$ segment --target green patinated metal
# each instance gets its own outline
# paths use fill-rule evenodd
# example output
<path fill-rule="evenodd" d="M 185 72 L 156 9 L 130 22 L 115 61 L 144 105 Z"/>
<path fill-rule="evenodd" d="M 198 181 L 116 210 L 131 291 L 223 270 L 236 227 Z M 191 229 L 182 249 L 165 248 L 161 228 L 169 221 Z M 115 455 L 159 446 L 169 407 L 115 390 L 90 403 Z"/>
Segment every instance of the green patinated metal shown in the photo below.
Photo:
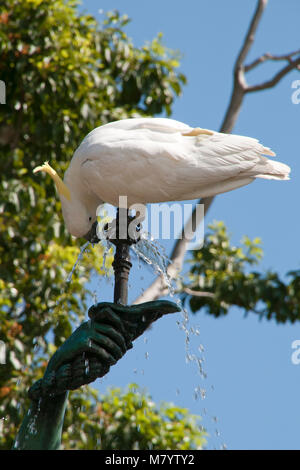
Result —
<path fill-rule="evenodd" d="M 138 236 L 124 237 L 124 233 L 120 236 L 119 226 L 120 222 L 118 210 L 116 224 L 116 236 L 111 238 L 112 243 L 116 246 L 116 250 L 113 264 L 115 276 L 114 303 L 104 302 L 91 306 L 88 312 L 90 320 L 80 325 L 55 353 L 50 360 L 43 378 L 33 384 L 28 393 L 31 400 L 31 405 L 23 421 L 12 449 L 59 449 L 65 412 L 67 405 L 68 391 L 90 383 L 108 373 L 109 369 L 132 347 L 132 342 L 139 336 L 155 321 L 166 314 L 177 312 L 181 309 L 174 303 L 169 301 L 156 301 L 130 306 L 126 305 L 128 296 L 128 278 L 131 265 L 129 253 L 129 246 L 138 240 Z M 129 223 L 133 220 L 127 217 L 127 230 Z M 94 234 L 92 240 L 94 242 L 99 241 Z"/>

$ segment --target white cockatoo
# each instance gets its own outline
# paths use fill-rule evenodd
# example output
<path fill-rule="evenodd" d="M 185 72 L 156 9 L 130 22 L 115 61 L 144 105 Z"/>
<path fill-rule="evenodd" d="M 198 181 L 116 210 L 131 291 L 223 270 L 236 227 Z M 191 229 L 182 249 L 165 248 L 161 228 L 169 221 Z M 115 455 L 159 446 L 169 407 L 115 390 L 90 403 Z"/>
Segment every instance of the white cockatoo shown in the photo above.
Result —
<path fill-rule="evenodd" d="M 109 123 L 96 128 L 87 135 L 75 152 L 62 181 L 54 169 L 47 163 L 34 169 L 35 173 L 41 171 L 48 173 L 54 180 L 61 200 L 63 215 L 68 231 L 76 237 L 86 236 L 96 220 L 96 208 L 105 202 L 118 206 L 120 196 L 127 196 L 128 207 L 136 203 L 142 204 L 196 199 L 216 195 L 247 185 L 256 178 L 283 180 L 289 179 L 290 168 L 285 164 L 269 159 L 263 155 L 276 156 L 269 148 L 262 145 L 254 138 L 221 133 L 199 128 L 193 128 L 186 124 L 168 118 L 132 118 Z"/>

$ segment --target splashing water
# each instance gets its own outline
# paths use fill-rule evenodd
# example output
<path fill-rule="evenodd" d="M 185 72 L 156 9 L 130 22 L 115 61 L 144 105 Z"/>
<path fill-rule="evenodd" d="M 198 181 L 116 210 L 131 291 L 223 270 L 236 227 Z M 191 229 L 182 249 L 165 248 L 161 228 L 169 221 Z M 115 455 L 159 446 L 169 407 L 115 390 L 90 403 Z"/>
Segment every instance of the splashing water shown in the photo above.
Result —
<path fill-rule="evenodd" d="M 72 278 L 72 276 L 80 260 L 82 260 L 84 252 L 85 252 L 90 243 L 88 240 L 82 247 L 81 246 L 80 252 L 76 261 L 73 267 L 66 280 L 67 283 L 70 283 Z"/>
<path fill-rule="evenodd" d="M 109 282 L 109 271 L 106 265 L 106 261 L 111 249 L 113 245 L 110 241 L 105 239 L 101 239 L 99 243 L 103 246 L 102 260 L 102 264 L 100 267 L 104 275 L 99 278 L 103 280 L 103 276 Z M 79 254 L 73 266 L 66 279 L 66 283 L 70 283 L 72 279 L 73 274 L 80 262 L 83 258 L 84 253 L 88 252 L 88 248 L 91 246 L 94 247 L 94 244 L 88 241 L 83 245 L 81 246 Z M 99 300 L 98 298 L 100 286 L 98 286 L 98 290 L 94 289 L 91 293 L 91 297 L 94 304 L 98 304 Z M 75 325 L 77 328 L 80 325 Z M 101 289 L 102 291 L 102 286 Z"/>
<path fill-rule="evenodd" d="M 40 398 L 38 401 L 37 408 L 33 414 L 31 413 L 31 409 L 28 410 L 27 415 L 29 418 L 30 416 L 29 421 L 27 427 L 27 431 L 25 435 L 25 440 L 28 440 L 31 436 L 35 436 L 38 432 L 37 427 L 37 422 L 41 409 L 41 403 L 42 399 Z M 18 450 L 22 450 L 22 446 L 19 444 L 21 444 L 19 440 L 19 435 L 17 434 L 15 441 L 13 445 L 13 449 Z"/>
<path fill-rule="evenodd" d="M 101 242 L 104 248 L 103 257 L 102 270 L 103 270 L 105 275 L 107 274 L 106 265 L 106 261 L 107 257 L 109 254 L 109 252 L 113 245 L 112 244 L 109 240 L 103 239 Z"/>
<path fill-rule="evenodd" d="M 176 292 L 175 283 L 170 277 L 168 273 L 168 267 L 171 261 L 166 255 L 163 247 L 148 234 L 144 232 L 141 239 L 136 245 L 132 245 L 131 249 L 138 258 L 139 266 L 141 260 L 151 267 L 156 275 L 162 275 L 169 294 L 180 309 L 181 311 L 181 318 L 177 323 L 178 327 L 185 333 L 185 349 L 186 363 L 195 364 L 201 380 L 207 380 L 207 374 L 204 368 L 205 360 L 204 356 L 205 350 L 203 344 L 199 344 L 200 330 L 198 326 L 190 326 L 189 323 L 190 320 L 188 311 L 183 305 L 181 299 L 175 296 Z M 206 426 L 200 425 L 199 429 L 209 433 L 211 440 L 213 436 L 219 440 L 222 437 L 220 431 L 215 429 L 209 432 L 211 425 L 208 421 L 209 417 L 206 409 L 203 409 L 202 415 Z M 193 396 L 195 400 L 205 400 L 207 396 L 207 387 L 203 387 L 198 384 L 193 390 Z M 192 344 L 192 337 L 197 338 L 197 347 L 195 352 L 191 352 Z M 210 421 L 216 425 L 217 417 L 213 416 Z M 217 445 L 221 449 L 226 449 L 226 444 Z M 144 358 L 148 359 L 148 353 L 146 353 Z M 213 385 L 209 388 L 214 391 Z M 178 388 L 176 394 L 180 393 Z M 213 446 L 212 441 L 209 445 Z"/>
<path fill-rule="evenodd" d="M 163 276 L 165 283 L 170 295 L 174 297 L 175 290 L 170 277 L 168 273 L 168 266 L 171 261 L 167 256 L 165 252 L 164 247 L 157 242 L 149 233 L 143 232 L 140 241 L 136 244 L 132 245 L 131 248 L 139 260 L 142 259 L 146 263 L 151 266 L 155 274 Z"/>
<path fill-rule="evenodd" d="M 85 368 L 85 375 L 87 376 L 89 375 L 90 367 L 89 363 L 89 359 L 85 357 L 85 353 L 83 353 L 83 356 Z"/>
<path fill-rule="evenodd" d="M 201 379 L 201 381 L 207 381 L 207 374 L 204 367 L 205 361 L 205 349 L 203 345 L 198 343 L 200 334 L 200 330 L 198 326 L 189 326 L 189 316 L 188 311 L 184 308 L 180 299 L 176 303 L 181 309 L 182 316 L 181 321 L 177 321 L 177 325 L 185 334 L 186 359 L 186 363 L 195 364 Z M 214 415 L 210 417 L 206 408 L 203 408 L 202 413 L 201 413 L 204 424 L 199 426 L 199 430 L 208 433 L 209 437 L 208 444 L 212 447 L 225 450 L 227 447 L 225 443 L 221 443 L 222 436 L 219 429 L 211 430 L 212 422 L 214 426 L 219 421 L 217 417 Z M 207 397 L 207 387 L 197 385 L 193 391 L 193 398 L 197 401 L 199 400 L 204 401 Z M 194 352 L 191 350 L 192 344 L 192 336 L 196 339 L 197 346 Z M 216 447 L 214 447 L 213 440 L 217 440 Z M 209 390 L 214 391 L 214 387 L 212 384 Z"/>
<path fill-rule="evenodd" d="M 95 294 L 93 298 L 95 304 L 99 302 L 99 301 L 104 300 L 107 295 L 107 288 L 108 284 L 113 289 L 113 276 L 109 275 L 111 274 L 110 268 L 107 265 L 107 258 L 112 254 L 111 252 L 113 248 L 113 244 L 108 240 L 104 239 L 99 242 L 103 248 L 102 255 L 102 262 L 100 266 L 101 276 L 97 276 L 95 280 L 96 280 L 96 285 Z"/>
<path fill-rule="evenodd" d="M 200 337 L 200 331 L 198 326 L 189 326 L 189 315 L 187 310 L 183 305 L 180 298 L 175 297 L 176 291 L 176 284 L 171 278 L 168 273 L 168 267 L 171 261 L 166 254 L 163 246 L 148 233 L 143 232 L 138 243 L 131 245 L 131 250 L 136 257 L 138 262 L 138 268 L 141 269 L 141 261 L 149 265 L 157 276 L 162 276 L 168 293 L 173 299 L 181 311 L 181 320 L 177 322 L 178 327 L 185 333 L 186 362 L 196 365 L 200 377 L 203 381 L 208 378 L 204 368 L 205 359 L 204 354 L 204 346 L 198 343 L 197 352 L 191 352 L 191 337 Z M 110 241 L 105 239 L 100 241 L 104 248 L 102 268 L 105 277 L 108 279 L 108 272 L 106 266 L 106 260 L 112 246 Z M 195 400 L 205 400 L 207 395 L 207 389 L 198 384 L 193 390 L 193 396 Z M 72 269 L 67 278 L 67 282 L 71 281 L 73 273 L 90 243 L 86 242 L 81 248 L 80 253 Z M 214 432 L 210 432 L 210 438 L 215 437 L 220 438 L 221 434 L 219 430 L 214 429 Z M 89 375 L 89 361 L 84 356 L 85 374 Z M 202 413 L 203 419 L 207 414 L 207 410 L 203 409 Z M 93 300 L 97 302 L 97 293 L 94 291 Z M 217 419 L 215 416 L 210 420 L 216 424 Z M 206 428 L 207 432 L 210 427 L 201 425 L 199 428 Z M 226 449 L 226 444 L 223 443 L 219 448 Z M 149 359 L 149 353 L 145 352 L 145 359 Z M 176 395 L 180 393 L 180 389 L 176 389 Z M 145 370 L 140 370 L 142 376 Z M 213 385 L 210 390 L 214 390 Z M 137 373 L 137 369 L 133 372 Z"/>

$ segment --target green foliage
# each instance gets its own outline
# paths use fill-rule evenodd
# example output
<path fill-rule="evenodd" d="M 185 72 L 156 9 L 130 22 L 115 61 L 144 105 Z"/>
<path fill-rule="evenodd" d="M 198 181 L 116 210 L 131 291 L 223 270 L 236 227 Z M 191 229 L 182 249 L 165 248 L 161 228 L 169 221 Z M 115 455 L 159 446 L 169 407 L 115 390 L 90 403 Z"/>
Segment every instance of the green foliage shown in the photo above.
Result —
<path fill-rule="evenodd" d="M 164 48 L 160 36 L 140 49 L 136 49 L 124 32 L 127 18 L 111 12 L 101 26 L 92 16 L 78 14 L 76 1 L 62 0 L 5 0 L 1 2 L 0 25 L 0 79 L 6 83 L 6 105 L 0 105 L 0 321 L 0 339 L 5 342 L 7 351 L 6 364 L 0 366 L 0 417 L 4 417 L 0 442 L 0 448 L 9 448 L 28 405 L 26 389 L 43 374 L 46 362 L 53 351 L 50 340 L 57 346 L 69 336 L 74 324 L 81 322 L 87 309 L 87 281 L 95 269 L 100 275 L 103 260 L 101 247 L 90 248 L 77 268 L 69 284 L 66 279 L 80 252 L 80 243 L 68 235 L 62 222 L 61 207 L 50 177 L 32 175 L 32 169 L 48 159 L 59 174 L 64 172 L 75 149 L 87 133 L 97 126 L 112 120 L 133 116 L 165 112 L 170 113 L 174 97 L 180 94 L 185 78 L 176 72 L 178 55 Z"/>
<path fill-rule="evenodd" d="M 206 235 L 203 249 L 192 252 L 191 266 L 188 276 L 188 281 L 182 286 L 184 301 L 188 300 L 193 313 L 203 308 L 209 313 L 217 317 L 228 313 L 231 306 L 237 306 L 242 308 L 247 312 L 253 311 L 260 316 L 269 319 L 273 319 L 279 323 L 300 321 L 300 270 L 287 273 L 288 282 L 282 281 L 277 273 L 269 271 L 265 273 L 261 273 L 251 270 L 252 265 L 257 265 L 262 256 L 259 237 L 252 241 L 245 236 L 240 247 L 232 246 L 225 226 L 221 221 L 210 225 L 210 232 Z"/>
<path fill-rule="evenodd" d="M 64 449 L 99 449 L 106 450 L 111 449 L 122 450 L 131 449 L 138 450 L 142 449 L 165 450 L 201 449 L 205 441 L 205 434 L 201 428 L 198 417 L 189 414 L 188 410 L 169 404 L 162 404 L 158 406 L 152 401 L 150 396 L 139 389 L 137 385 L 131 384 L 127 391 L 123 392 L 117 388 L 112 389 L 106 394 L 98 398 L 95 391 L 91 392 L 92 399 L 86 400 L 82 394 L 76 391 L 71 394 L 71 405 L 68 409 L 65 421 L 65 430 L 63 434 L 62 443 Z"/>

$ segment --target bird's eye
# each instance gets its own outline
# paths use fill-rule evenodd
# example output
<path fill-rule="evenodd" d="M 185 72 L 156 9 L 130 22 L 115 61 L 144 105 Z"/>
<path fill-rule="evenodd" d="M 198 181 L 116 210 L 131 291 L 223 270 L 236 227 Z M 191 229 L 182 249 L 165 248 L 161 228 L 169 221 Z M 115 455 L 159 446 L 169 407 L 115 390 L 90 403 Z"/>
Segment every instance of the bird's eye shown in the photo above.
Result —
<path fill-rule="evenodd" d="M 93 220 L 92 219 L 91 215 L 89 218 L 89 221 Z"/>

